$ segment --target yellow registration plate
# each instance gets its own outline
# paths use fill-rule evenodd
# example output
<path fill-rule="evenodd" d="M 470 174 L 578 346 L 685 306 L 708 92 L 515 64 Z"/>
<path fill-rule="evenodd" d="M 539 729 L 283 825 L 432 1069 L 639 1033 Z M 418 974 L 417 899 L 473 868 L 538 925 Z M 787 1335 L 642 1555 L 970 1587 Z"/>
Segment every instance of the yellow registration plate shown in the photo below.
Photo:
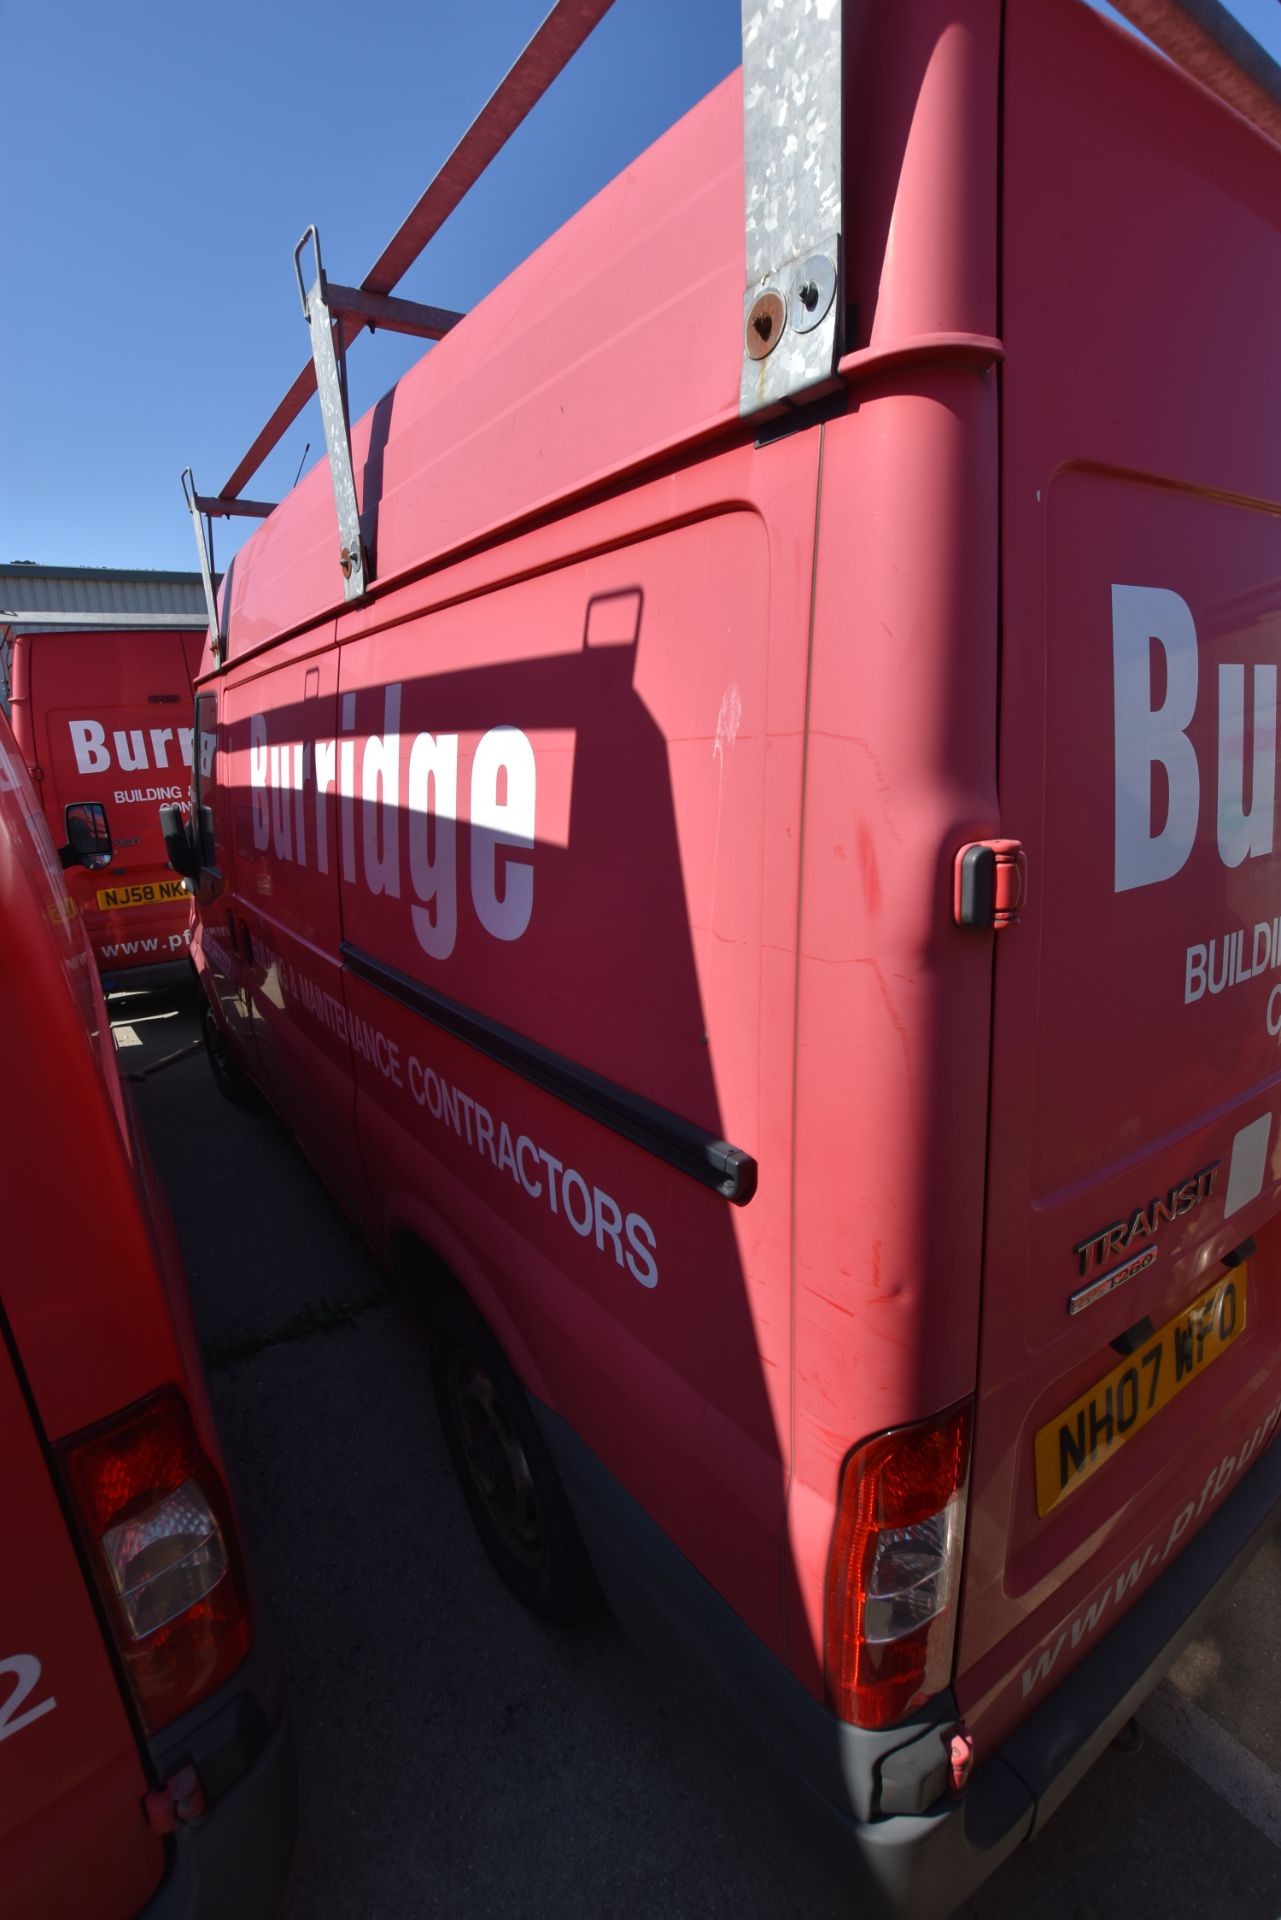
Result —
<path fill-rule="evenodd" d="M 1220 1279 L 1057 1417 L 1039 1430 L 1035 1439 L 1037 1510 L 1042 1517 L 1095 1472 L 1237 1339 L 1245 1327 L 1247 1268 L 1243 1265 Z"/>
<path fill-rule="evenodd" d="M 98 890 L 96 898 L 98 907 L 103 910 L 115 910 L 180 900 L 187 896 L 181 879 L 169 879 L 157 882 L 137 883 Z"/>

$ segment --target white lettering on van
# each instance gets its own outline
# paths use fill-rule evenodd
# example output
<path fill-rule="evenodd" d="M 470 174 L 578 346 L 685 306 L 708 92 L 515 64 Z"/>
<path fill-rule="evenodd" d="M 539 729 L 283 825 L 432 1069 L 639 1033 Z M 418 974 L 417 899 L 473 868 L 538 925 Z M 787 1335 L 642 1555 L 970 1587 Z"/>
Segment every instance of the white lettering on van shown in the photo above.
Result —
<path fill-rule="evenodd" d="M 423 733 L 417 734 L 410 753 L 407 797 L 410 876 L 418 903 L 411 908 L 411 919 L 416 937 L 425 952 L 434 959 L 447 959 L 454 949 L 457 926 L 456 887 L 456 815 L 458 736 Z"/>
<path fill-rule="evenodd" d="M 361 788 L 363 804 L 363 848 L 366 885 L 372 893 L 400 897 L 398 820 L 400 749 L 399 721 L 401 698 L 401 684 L 388 685 L 384 693 L 384 731 L 367 737 L 363 754 Z"/>
<path fill-rule="evenodd" d="M 656 1250 L 656 1240 L 652 1229 L 647 1221 L 638 1213 L 628 1213 L 625 1228 L 630 1250 L 625 1258 L 628 1268 L 641 1285 L 651 1289 L 657 1284 L 658 1272 L 654 1257 Z"/>
<path fill-rule="evenodd" d="M 1253 677 L 1254 716 L 1251 805 L 1248 814 L 1244 808 L 1245 716 L 1245 666 L 1226 664 L 1219 667 L 1219 743 L 1217 840 L 1221 860 L 1230 869 L 1240 866 L 1247 857 L 1264 857 L 1273 851 L 1277 722 L 1277 671 L 1274 665 L 1256 665 Z"/>
<path fill-rule="evenodd" d="M 160 802 L 182 802 L 185 796 L 182 788 L 175 786 L 149 786 L 115 790 L 112 797 L 114 805 L 153 804 Z M 131 843 L 127 840 L 117 839 L 115 843 L 119 848 Z"/>
<path fill-rule="evenodd" d="M 288 772 L 289 749 L 271 745 L 268 750 L 272 848 L 277 860 L 291 860 L 293 852 Z M 284 758 L 284 778 L 281 766 L 282 751 Z"/>
<path fill-rule="evenodd" d="M 105 727 L 92 719 L 68 721 L 68 725 L 78 771 L 83 774 L 107 771 L 111 765 L 111 756 L 105 745 Z"/>
<path fill-rule="evenodd" d="M 1182 597 L 1167 589 L 1112 585 L 1115 746 L 1115 891 L 1119 892 L 1160 882 L 1179 872 L 1192 850 L 1199 816 L 1199 766 L 1188 732 L 1196 706 L 1198 673 L 1197 636 L 1191 611 Z M 1158 764 L 1166 772 L 1169 800 L 1166 821 L 1156 833 L 1152 829 L 1152 768 Z M 1165 662 L 1165 698 L 1158 708 L 1151 705 L 1151 647 L 1155 641 Z"/>
<path fill-rule="evenodd" d="M 491 936 L 503 941 L 516 941 L 526 930 L 532 913 L 533 871 L 529 862 L 504 859 L 501 895 L 499 880 L 499 848 L 510 846 L 532 849 L 534 842 L 536 768 L 533 747 L 524 732 L 506 725 L 487 732 L 479 742 L 473 762 L 471 797 L 471 866 L 473 902 L 479 919 Z"/>
<path fill-rule="evenodd" d="M 142 729 L 118 730 L 113 733 L 117 762 L 122 770 L 137 771 L 145 768 L 149 765 Z"/>
<path fill-rule="evenodd" d="M 277 979 L 284 1006 L 296 1006 L 352 1050 L 358 1062 L 426 1114 L 461 1147 L 473 1152 L 497 1174 L 509 1177 L 523 1207 L 540 1201 L 570 1245 L 578 1244 L 611 1273 L 629 1274 L 648 1291 L 657 1288 L 660 1278 L 657 1235 L 645 1216 L 635 1209 L 625 1211 L 615 1196 L 449 1079 L 447 1073 L 406 1048 L 271 946 L 265 935 L 254 936 L 257 961 Z M 207 928 L 200 929 L 201 948 L 223 969 L 234 974 L 238 964 Z"/>
<path fill-rule="evenodd" d="M 249 747 L 253 844 L 256 850 L 262 851 L 267 848 L 270 838 L 269 809 L 267 789 L 268 757 L 266 717 L 256 714 L 251 717 Z"/>
<path fill-rule="evenodd" d="M 1238 927 L 1226 930 L 1205 942 L 1194 943 L 1186 949 L 1184 1004 L 1192 1004 L 1207 994 L 1217 996 L 1225 990 L 1248 982 L 1264 972 L 1281 970 L 1281 915 L 1268 922 L 1257 922 L 1252 928 Z M 1273 1030 L 1269 1010 L 1269 1031 Z"/>
<path fill-rule="evenodd" d="M 1066 1642 L 1067 1635 L 1065 1631 L 1059 1633 L 1054 1642 L 1042 1649 L 1035 1662 L 1022 1672 L 1022 1691 L 1025 1698 L 1041 1683 L 1051 1675 Z"/>
<path fill-rule="evenodd" d="M 0 1659 L 0 1681 L 12 1679 L 12 1685 L 0 1703 L 0 1741 L 9 1738 L 56 1708 L 57 1699 L 51 1694 L 29 1706 L 24 1703 L 40 1688 L 42 1673 L 41 1661 L 27 1652 Z"/>
<path fill-rule="evenodd" d="M 307 769 L 310 763 L 311 753 L 310 743 L 294 743 L 293 754 L 292 784 L 294 793 L 295 839 L 299 861 L 304 862 L 306 857 L 305 819 L 304 815 L 305 801 L 304 787 Z"/>
<path fill-rule="evenodd" d="M 169 770 L 169 744 L 176 737 L 184 765 L 192 765 L 194 728 L 119 729 L 112 732 L 109 746 L 105 725 L 93 719 L 76 719 L 67 722 L 77 769 L 81 775 L 106 772 L 114 766 L 122 771 Z"/>
<path fill-rule="evenodd" d="M 315 821 L 318 871 L 323 875 L 329 872 L 326 795 L 333 788 L 336 777 L 336 741 L 315 741 L 313 753 L 315 796 Z"/>
<path fill-rule="evenodd" d="M 1196 627 L 1189 604 L 1169 588 L 1112 585 L 1115 794 L 1114 890 L 1118 893 L 1159 883 L 1179 873 L 1193 852 L 1201 813 L 1201 769 L 1190 731 L 1198 703 L 1199 659 Z M 1273 853 L 1275 834 L 1277 727 L 1277 667 L 1273 664 L 1255 664 L 1248 682 L 1252 715 L 1247 717 L 1247 673 L 1243 664 L 1224 662 L 1218 668 L 1216 847 L 1223 866 L 1230 870 Z M 1209 956 L 1201 947 L 1188 948 L 1185 1003 L 1247 977 L 1239 956 L 1223 953 L 1217 987 Z M 1154 795 L 1164 785 L 1165 819 L 1156 827 Z M 1159 704 L 1153 704 L 1153 681 L 1165 683 Z M 1248 737 L 1250 805 L 1245 806 Z M 1154 647 L 1160 658 L 1154 673 Z"/>
<path fill-rule="evenodd" d="M 460 741 L 458 734 L 400 734 L 402 685 L 394 682 L 382 688 L 382 731 L 356 738 L 356 695 L 343 696 L 343 734 L 336 739 L 268 744 L 268 715 L 256 714 L 250 718 L 249 765 L 254 848 L 281 861 L 310 865 L 306 820 L 310 811 L 315 823 L 315 864 L 322 874 L 330 871 L 326 799 L 336 788 L 339 813 L 340 867 L 344 881 L 399 900 L 406 863 L 412 894 L 410 920 L 417 943 L 431 959 L 446 960 L 455 950 L 458 928 L 457 833 Z M 517 856 L 534 851 L 537 802 L 537 761 L 527 734 L 505 724 L 481 735 L 472 758 L 468 815 L 471 905 L 481 926 L 497 941 L 519 941 L 532 920 L 534 901 L 534 862 Z M 644 1270 L 649 1257 L 642 1242 L 627 1257 Z M 304 807 L 306 787 L 313 788 L 314 808 Z M 554 1177 L 548 1194 L 556 1205 Z M 596 1231 L 590 1220 L 582 1232 Z"/>

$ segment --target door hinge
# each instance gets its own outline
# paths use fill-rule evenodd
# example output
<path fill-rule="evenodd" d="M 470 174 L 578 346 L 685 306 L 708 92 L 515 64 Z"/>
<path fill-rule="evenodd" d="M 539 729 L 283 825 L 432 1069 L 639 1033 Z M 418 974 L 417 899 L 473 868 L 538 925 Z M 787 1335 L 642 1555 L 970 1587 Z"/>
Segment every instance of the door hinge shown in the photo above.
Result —
<path fill-rule="evenodd" d="M 996 930 L 1016 924 L 1027 895 L 1027 858 L 1021 843 L 1015 840 L 995 839 L 965 844 L 955 856 L 953 915 L 959 927 Z"/>
<path fill-rule="evenodd" d="M 162 1836 L 173 1833 L 178 1826 L 191 1824 L 201 1819 L 208 1809 L 204 1789 L 195 1765 L 188 1765 L 177 1772 L 160 1788 L 153 1790 L 144 1797 L 143 1806 L 147 1823 L 153 1831 Z"/>

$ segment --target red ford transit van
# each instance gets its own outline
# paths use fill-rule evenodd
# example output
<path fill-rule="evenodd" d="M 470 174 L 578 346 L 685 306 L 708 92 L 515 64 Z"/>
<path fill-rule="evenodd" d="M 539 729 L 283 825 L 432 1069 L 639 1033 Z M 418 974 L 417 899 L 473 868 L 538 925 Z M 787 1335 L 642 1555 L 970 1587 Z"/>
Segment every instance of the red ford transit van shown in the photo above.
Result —
<path fill-rule="evenodd" d="M 5 1518 L 6 1564 L 0 1587 L 0 1910 L 7 1920 L 220 1920 L 273 1914 L 283 1886 L 292 1836 L 293 1761 L 279 1656 L 240 1538 L 170 1224 L 116 1070 L 112 1039 L 86 934 L 8 725 L 0 716 L 0 972 L 5 988 L 5 1138 L 0 1177 L 7 1252 L 0 1287 L 0 1504 Z M 100 856 L 102 820 L 87 807 L 72 815 L 70 853 Z"/>
<path fill-rule="evenodd" d="M 198 631 L 144 629 L 18 633 L 11 644 L 12 724 L 20 751 L 36 786 L 55 845 L 66 843 L 66 808 L 93 801 L 106 808 L 114 858 L 106 869 L 70 868 L 69 885 L 87 929 L 99 968 L 108 981 L 157 979 L 174 969 L 186 976 L 191 912 L 186 889 L 168 868 L 158 824 L 157 805 L 185 797 L 190 778 L 192 680 L 199 663 L 202 640 Z"/>
<path fill-rule="evenodd" d="M 562 1616 L 584 1603 L 590 1564 L 620 1616 L 776 1755 L 871 1900 L 915 1916 L 946 1912 L 1045 1820 L 1199 1626 L 1281 1508 L 1281 928 L 1275 904 L 1280 406 L 1270 314 L 1281 291 L 1281 151 L 1256 125 L 1075 0 L 750 9 L 743 78 L 733 75 L 462 320 L 316 277 L 305 299 L 331 451 L 239 553 L 198 678 L 192 831 L 169 842 L 199 892 L 194 951 L 216 1073 L 263 1089 L 370 1241 L 435 1299 L 437 1393 L 465 1492 L 495 1563 L 530 1603 Z M 348 314 L 435 327 L 441 341 L 348 436 L 331 362 Z M 788 225 L 770 184 L 813 144 L 817 204 Z M 844 112 L 834 171 L 823 128 Z"/>

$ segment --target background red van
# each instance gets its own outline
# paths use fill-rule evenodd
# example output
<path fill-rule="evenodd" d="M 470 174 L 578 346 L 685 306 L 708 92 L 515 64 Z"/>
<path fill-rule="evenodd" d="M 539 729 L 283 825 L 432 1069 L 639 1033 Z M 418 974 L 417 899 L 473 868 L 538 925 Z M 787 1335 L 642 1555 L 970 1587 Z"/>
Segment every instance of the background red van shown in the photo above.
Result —
<path fill-rule="evenodd" d="M 0 1497 L 6 1562 L 0 1589 L 0 1910 L 7 1920 L 212 1920 L 272 1914 L 284 1884 L 293 1830 L 293 1760 L 281 1665 L 232 1499 L 169 1219 L 116 1068 L 111 1032 L 83 925 L 10 730 L 0 716 L 0 973 L 5 991 L 0 1299 Z M 73 840 L 94 846 L 85 812 L 72 818 Z"/>
<path fill-rule="evenodd" d="M 154 979 L 184 962 L 189 939 L 190 901 L 180 881 L 168 870 L 157 820 L 157 805 L 185 798 L 190 780 L 192 678 L 199 662 L 204 636 L 191 630 L 143 629 L 20 633 L 13 638 L 12 674 L 12 730 L 37 791 L 56 847 L 66 842 L 65 807 L 94 800 L 106 808 L 113 846 L 111 866 L 102 870 L 70 869 L 68 881 L 104 978 Z"/>

